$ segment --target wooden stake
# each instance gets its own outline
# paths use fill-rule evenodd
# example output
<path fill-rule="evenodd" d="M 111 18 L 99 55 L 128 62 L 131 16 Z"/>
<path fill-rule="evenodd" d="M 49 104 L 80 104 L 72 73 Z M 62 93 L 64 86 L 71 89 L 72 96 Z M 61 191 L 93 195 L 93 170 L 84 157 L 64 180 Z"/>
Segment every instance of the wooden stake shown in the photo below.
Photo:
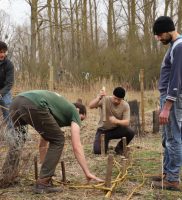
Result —
<path fill-rule="evenodd" d="M 50 71 L 49 84 L 49 90 L 53 90 L 53 67 L 54 66 L 50 65 Z"/>
<path fill-rule="evenodd" d="M 107 187 L 111 187 L 111 181 L 112 177 L 111 179 L 112 175 L 113 161 L 113 157 L 114 156 L 110 155 L 108 157 L 107 169 L 105 181 L 105 186 Z"/>
<path fill-rule="evenodd" d="M 34 156 L 34 168 L 35 176 L 35 180 L 39 179 L 38 178 L 38 161 L 37 156 L 38 155 Z"/>
<path fill-rule="evenodd" d="M 146 131 L 145 130 L 145 121 L 144 106 L 144 69 L 140 69 L 140 74 L 139 78 L 140 76 L 139 80 L 140 78 L 140 83 L 141 97 L 141 112 L 142 126 L 142 132 Z"/>
<path fill-rule="evenodd" d="M 66 178 L 65 165 L 64 161 L 61 161 L 61 165 L 62 175 L 62 182 L 65 183 L 66 183 Z"/>
<path fill-rule="evenodd" d="M 106 97 L 104 96 L 102 101 L 103 101 L 102 107 L 103 105 L 102 109 L 103 115 L 103 122 L 107 121 L 106 120 Z M 105 86 L 103 86 L 102 89 L 105 93 Z"/>
<path fill-rule="evenodd" d="M 128 159 L 124 159 L 122 160 L 123 166 L 122 164 L 123 167 L 122 174 L 125 174 L 126 172 L 127 167 L 127 163 Z"/>
<path fill-rule="evenodd" d="M 153 133 L 155 133 L 159 132 L 159 112 L 160 111 L 156 110 L 154 111 L 153 112 Z"/>
<path fill-rule="evenodd" d="M 101 146 L 101 155 L 105 156 L 105 134 L 101 134 L 100 136 Z"/>
<path fill-rule="evenodd" d="M 126 158 L 128 158 L 129 160 L 130 154 L 130 147 L 126 146 Z"/>
<path fill-rule="evenodd" d="M 127 147 L 126 137 L 124 137 L 122 138 L 123 150 L 123 154 L 126 158 L 126 151 L 127 153 L 126 145 Z"/>

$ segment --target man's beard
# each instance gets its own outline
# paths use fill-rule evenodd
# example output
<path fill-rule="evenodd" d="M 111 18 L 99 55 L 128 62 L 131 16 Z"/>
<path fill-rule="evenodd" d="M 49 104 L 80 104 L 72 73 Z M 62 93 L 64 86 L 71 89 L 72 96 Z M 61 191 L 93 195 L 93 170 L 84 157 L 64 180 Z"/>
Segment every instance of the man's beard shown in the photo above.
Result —
<path fill-rule="evenodd" d="M 161 40 L 160 41 L 164 44 L 162 45 L 166 45 L 169 44 L 172 40 L 172 36 L 170 35 L 169 34 L 169 38 Z"/>

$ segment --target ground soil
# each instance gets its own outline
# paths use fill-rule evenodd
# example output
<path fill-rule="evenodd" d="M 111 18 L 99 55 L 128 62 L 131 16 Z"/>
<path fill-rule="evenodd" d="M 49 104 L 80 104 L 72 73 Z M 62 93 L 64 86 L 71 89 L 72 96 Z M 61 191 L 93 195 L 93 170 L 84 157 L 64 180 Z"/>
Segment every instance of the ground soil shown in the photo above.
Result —
<path fill-rule="evenodd" d="M 59 162 L 54 179 L 54 184 L 63 188 L 63 193 L 35 195 L 32 191 L 32 188 L 35 182 L 34 173 L 34 158 L 38 153 L 39 135 L 29 126 L 29 137 L 23 150 L 20 172 L 20 179 L 19 183 L 10 187 L 4 189 L 0 189 L 0 200 L 29 200 L 33 199 L 40 200 L 49 200 L 47 199 L 56 200 L 60 199 L 63 200 L 99 200 L 104 199 L 106 192 L 100 188 L 101 189 L 87 189 L 86 181 L 83 173 L 74 156 L 70 142 L 70 132 L 69 128 L 64 128 L 66 139 L 66 141 L 61 160 L 65 162 L 66 172 L 67 184 L 62 184 L 61 166 Z M 130 145 L 130 162 L 127 163 L 127 169 L 125 179 L 120 181 L 115 187 L 111 195 L 110 199 L 117 200 L 126 200 L 130 199 L 137 200 L 148 200 L 153 199 L 160 200 L 180 200 L 181 196 L 180 192 L 173 192 L 162 190 L 154 189 L 152 185 L 151 176 L 160 172 L 161 172 L 162 148 L 160 142 L 160 133 L 152 133 L 152 112 L 147 112 L 146 117 L 145 132 L 137 135 Z M 106 173 L 108 155 L 104 156 L 95 156 L 92 152 L 92 146 L 99 116 L 97 111 L 93 110 L 88 113 L 87 119 L 83 122 L 81 132 L 81 140 L 84 147 L 86 158 L 91 172 L 104 179 L 105 179 Z M 114 157 L 115 164 L 113 168 L 112 179 L 114 181 L 123 169 L 122 159 L 121 156 L 115 155 L 113 149 L 117 142 L 117 140 L 110 142 L 110 149 L 109 153 Z M 1 126 L 0 157 L 0 167 L 2 166 L 7 150 L 6 142 L 4 140 L 2 136 L 4 133 L 5 128 Z M 96 183 L 91 182 L 90 185 L 96 185 Z M 83 186 L 80 188 L 76 188 L 79 186 Z"/>

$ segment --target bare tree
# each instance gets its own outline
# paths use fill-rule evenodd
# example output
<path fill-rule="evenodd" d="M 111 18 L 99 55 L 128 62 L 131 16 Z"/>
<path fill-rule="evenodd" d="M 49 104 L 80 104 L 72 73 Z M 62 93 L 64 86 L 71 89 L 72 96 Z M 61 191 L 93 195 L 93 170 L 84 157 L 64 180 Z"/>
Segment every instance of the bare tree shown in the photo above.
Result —
<path fill-rule="evenodd" d="M 70 23 L 71 29 L 71 56 L 73 59 L 74 61 L 75 55 L 75 29 L 74 16 L 74 12 L 73 14 L 74 10 L 72 2 L 72 0 L 70 0 L 70 17 L 71 25 Z"/>
<path fill-rule="evenodd" d="M 113 14 L 113 0 L 109 0 L 108 10 L 107 23 L 107 27 L 108 41 L 108 47 L 112 47 L 113 45 L 113 16 L 112 18 Z"/>
<path fill-rule="evenodd" d="M 82 5 L 82 29 L 83 45 L 83 54 L 86 54 L 87 53 L 88 37 L 88 30 L 87 15 L 87 0 L 83 0 Z"/>
<path fill-rule="evenodd" d="M 94 8 L 95 22 L 95 42 L 96 46 L 95 44 L 96 48 L 97 50 L 98 48 L 98 25 L 97 12 L 98 12 L 97 9 L 97 5 L 96 0 L 93 0 L 94 4 Z"/>
<path fill-rule="evenodd" d="M 31 6 L 31 50 L 30 55 L 31 59 L 30 60 L 31 62 L 29 68 L 29 74 L 31 74 L 31 72 L 36 70 L 36 53 L 37 47 L 36 49 L 37 44 L 36 40 L 37 34 L 37 8 L 38 0 L 31 0 L 33 1 L 29 1 L 29 5 Z"/>
<path fill-rule="evenodd" d="M 178 20 L 178 24 L 177 29 L 180 33 L 182 30 L 181 24 L 182 18 L 182 1 L 180 0 L 178 4 L 178 16 L 177 14 Z M 171 3 L 172 5 L 172 2 Z"/>
<path fill-rule="evenodd" d="M 165 4 L 164 15 L 165 17 L 168 13 L 169 7 L 171 0 L 165 0 Z"/>

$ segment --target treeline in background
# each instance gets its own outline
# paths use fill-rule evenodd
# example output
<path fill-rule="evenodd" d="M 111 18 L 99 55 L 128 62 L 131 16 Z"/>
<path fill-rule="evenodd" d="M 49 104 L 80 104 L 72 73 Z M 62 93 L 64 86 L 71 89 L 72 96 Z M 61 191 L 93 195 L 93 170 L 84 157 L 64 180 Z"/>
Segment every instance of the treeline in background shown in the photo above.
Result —
<path fill-rule="evenodd" d="M 27 82 L 30 88 L 37 84 L 42 88 L 48 88 L 50 66 L 53 66 L 54 80 L 56 87 L 63 84 L 86 85 L 92 85 L 97 81 L 103 78 L 111 81 L 123 84 L 128 88 L 139 89 L 139 72 L 141 68 L 145 71 L 145 88 L 152 89 L 156 87 L 159 76 L 160 66 L 166 48 L 155 41 L 152 31 L 152 26 L 155 19 L 160 15 L 167 15 L 172 17 L 176 25 L 177 30 L 181 33 L 182 11 L 182 0 L 21 0 L 26 2 L 31 9 L 29 20 L 22 25 L 17 26 L 11 23 L 10 18 L 4 11 L 0 10 L 0 27 L 0 40 L 6 41 L 9 46 L 9 55 L 16 67 L 16 84 Z"/>

